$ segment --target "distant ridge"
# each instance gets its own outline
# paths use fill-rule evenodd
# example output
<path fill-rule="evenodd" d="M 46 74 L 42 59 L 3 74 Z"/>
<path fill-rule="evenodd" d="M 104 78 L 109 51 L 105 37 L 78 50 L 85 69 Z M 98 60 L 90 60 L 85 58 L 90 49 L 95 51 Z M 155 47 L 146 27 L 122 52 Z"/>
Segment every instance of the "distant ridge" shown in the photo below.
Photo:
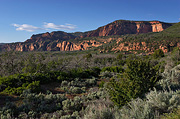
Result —
<path fill-rule="evenodd" d="M 40 34 L 32 35 L 31 38 L 26 40 L 25 42 L 19 43 L 6 44 L 0 49 L 5 50 L 24 51 L 64 51 L 83 50 L 87 50 L 89 46 L 90 47 L 96 47 L 108 42 L 103 41 L 103 43 L 92 41 L 86 41 L 79 43 L 73 43 L 79 39 L 81 39 L 82 42 L 84 38 L 98 37 L 105 36 L 119 35 L 132 34 L 137 34 L 153 32 L 160 32 L 169 27 L 173 25 L 172 23 L 168 23 L 157 21 L 137 21 L 121 20 L 117 20 L 104 26 L 100 27 L 95 30 L 91 31 L 83 32 L 67 33 L 62 31 L 56 31 L 49 33 L 50 32 Z"/>

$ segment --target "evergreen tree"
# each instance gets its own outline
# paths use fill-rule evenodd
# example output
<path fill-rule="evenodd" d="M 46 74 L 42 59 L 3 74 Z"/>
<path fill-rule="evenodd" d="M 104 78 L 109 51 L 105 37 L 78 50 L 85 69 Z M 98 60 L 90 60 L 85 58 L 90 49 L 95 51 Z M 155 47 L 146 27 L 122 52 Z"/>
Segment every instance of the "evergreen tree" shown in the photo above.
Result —
<path fill-rule="evenodd" d="M 147 92 L 155 86 L 156 82 L 160 79 L 159 70 L 159 65 L 153 66 L 151 65 L 149 61 L 136 60 L 132 60 L 127 63 L 127 68 L 125 72 L 121 78 L 117 79 L 112 79 L 108 84 L 107 88 L 109 92 L 111 100 L 118 106 L 121 107 L 132 99 L 134 99 L 138 97 L 140 97 L 142 98 L 146 92 Z"/>

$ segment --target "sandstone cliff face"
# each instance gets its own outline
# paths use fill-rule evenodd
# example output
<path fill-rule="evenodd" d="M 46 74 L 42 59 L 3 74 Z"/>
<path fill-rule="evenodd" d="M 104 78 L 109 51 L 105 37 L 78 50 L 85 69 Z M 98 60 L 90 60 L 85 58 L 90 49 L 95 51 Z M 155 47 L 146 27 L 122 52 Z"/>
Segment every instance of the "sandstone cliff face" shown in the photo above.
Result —
<path fill-rule="evenodd" d="M 66 51 L 83 50 L 87 50 L 91 47 L 97 47 L 102 45 L 103 43 L 98 42 L 94 40 L 92 40 L 84 41 L 80 43 L 76 43 L 76 44 L 72 42 L 64 41 L 60 42 L 62 41 L 57 40 L 57 41 L 52 42 L 54 43 L 42 42 L 26 43 L 20 43 L 12 44 L 8 44 L 3 46 L 3 49 L 6 49 L 8 51 L 13 51 L 11 50 L 16 51 Z M 106 41 L 107 43 L 109 42 L 107 41 Z M 111 41 L 110 39 L 109 41 Z"/>
<path fill-rule="evenodd" d="M 143 33 L 154 32 L 158 32 L 162 31 L 167 28 L 171 26 L 171 24 L 169 24 L 157 21 L 153 21 L 149 22 L 145 21 L 124 21 L 120 20 L 122 21 L 116 21 L 104 26 L 99 28 L 96 30 L 92 31 L 88 33 L 83 37 L 89 37 L 102 36 L 117 35 L 132 34 Z"/>

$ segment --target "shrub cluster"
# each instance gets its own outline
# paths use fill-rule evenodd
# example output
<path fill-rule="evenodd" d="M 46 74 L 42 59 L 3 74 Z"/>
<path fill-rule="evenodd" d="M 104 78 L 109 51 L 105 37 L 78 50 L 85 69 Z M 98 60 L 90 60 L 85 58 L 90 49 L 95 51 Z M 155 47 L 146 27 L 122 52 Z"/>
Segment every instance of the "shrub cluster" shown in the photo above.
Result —
<path fill-rule="evenodd" d="M 40 84 L 46 84 L 52 82 L 61 82 L 65 80 L 70 81 L 77 77 L 82 78 L 88 78 L 92 76 L 96 76 L 97 77 L 100 72 L 100 69 L 98 68 L 93 68 L 88 70 L 76 69 L 78 70 L 73 69 L 69 72 L 64 72 L 58 71 L 60 72 L 54 71 L 41 73 L 37 73 L 29 74 L 31 73 L 23 74 L 17 74 L 5 77 L 0 77 L 0 91 L 7 94 L 22 94 L 23 91 L 27 89 L 29 89 L 33 92 L 39 92 L 40 90 Z M 95 85 L 96 82 L 92 79 L 92 80 L 87 79 L 86 81 L 86 85 L 83 86 L 88 86 Z M 80 85 L 80 82 L 76 82 L 79 83 Z"/>

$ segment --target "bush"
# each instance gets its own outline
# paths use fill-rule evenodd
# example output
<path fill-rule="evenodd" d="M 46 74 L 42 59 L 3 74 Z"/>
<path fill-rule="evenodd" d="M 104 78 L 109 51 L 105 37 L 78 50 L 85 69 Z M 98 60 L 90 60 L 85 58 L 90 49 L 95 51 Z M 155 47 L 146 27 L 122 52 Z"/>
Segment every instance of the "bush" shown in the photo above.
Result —
<path fill-rule="evenodd" d="M 166 68 L 166 70 L 162 73 L 163 79 L 158 82 L 157 89 L 164 90 L 170 90 L 168 89 L 175 91 L 179 89 L 180 89 L 180 79 L 179 81 L 180 75 L 180 65 L 178 65 L 173 68 Z"/>
<path fill-rule="evenodd" d="M 116 59 L 121 60 L 122 60 L 123 56 L 123 54 L 118 54 L 116 58 Z"/>
<path fill-rule="evenodd" d="M 99 83 L 99 88 L 103 88 L 105 83 L 104 81 L 101 81 L 100 85 Z"/>
<path fill-rule="evenodd" d="M 18 95 L 22 94 L 24 90 L 28 90 L 28 89 L 32 91 L 33 92 L 39 92 L 40 90 L 40 84 L 39 83 L 41 82 L 37 81 L 33 81 L 32 83 L 24 83 L 21 87 L 17 87 L 16 89 L 16 87 L 12 87 L 8 86 L 9 87 L 5 88 L 6 89 L 2 91 L 3 93 L 8 94 L 14 94 Z"/>
<path fill-rule="evenodd" d="M 155 117 L 155 111 L 152 109 L 150 104 L 145 101 L 141 100 L 143 99 L 138 98 L 134 100 L 132 100 L 132 101 L 128 103 L 129 104 L 123 107 L 122 108 L 120 111 L 120 118 L 125 119 L 154 119 Z"/>
<path fill-rule="evenodd" d="M 84 112 L 83 119 L 115 119 L 115 112 L 116 114 L 118 110 L 113 108 L 111 108 L 107 105 L 102 103 L 95 103 L 93 104 L 89 104 L 86 108 Z"/>
<path fill-rule="evenodd" d="M 102 78 L 110 78 L 114 76 L 116 74 L 114 72 L 104 71 L 106 72 L 101 72 L 100 75 Z"/>
<path fill-rule="evenodd" d="M 85 92 L 79 87 L 73 87 L 71 86 L 69 90 L 70 93 L 75 94 L 80 94 Z"/>
<path fill-rule="evenodd" d="M 95 88 L 90 88 L 89 92 L 87 96 L 87 99 L 90 100 L 101 99 L 99 98 L 104 99 L 108 98 L 108 95 L 107 91 L 103 88 L 102 88 L 98 90 L 93 89 Z"/>
<path fill-rule="evenodd" d="M 163 119 L 180 119 L 180 109 L 178 109 L 176 110 L 171 113 L 167 113 L 160 117 Z"/>
<path fill-rule="evenodd" d="M 74 69 L 70 70 L 69 75 L 67 75 L 71 78 L 88 78 L 93 76 L 98 77 L 99 73 L 100 73 L 100 69 L 96 67 L 92 67 L 94 68 L 83 70 L 82 68 Z"/>
<path fill-rule="evenodd" d="M 0 108 L 0 118 L 3 119 L 9 119 L 13 118 L 13 116 L 18 114 L 18 111 L 16 105 L 13 103 L 10 102 L 6 103 L 6 105 L 2 108 Z"/>
<path fill-rule="evenodd" d="M 107 71 L 112 72 L 121 73 L 125 70 L 123 68 L 119 66 L 120 67 L 114 66 L 110 67 L 106 67 L 102 68 L 101 72 L 102 71 L 103 72 Z"/>
<path fill-rule="evenodd" d="M 64 100 L 62 103 L 63 107 L 63 111 L 64 110 L 67 112 L 80 111 L 81 110 L 83 106 L 83 102 L 82 102 L 81 98 L 76 96 L 75 98 L 74 96 L 74 100 L 70 99 Z"/>
<path fill-rule="evenodd" d="M 90 70 L 91 76 L 96 77 L 98 77 L 100 73 L 101 69 L 98 67 L 92 67 Z"/>
<path fill-rule="evenodd" d="M 115 80 L 117 79 L 112 79 L 108 84 L 107 88 L 110 96 L 110 98 L 114 103 L 116 105 L 119 107 L 120 107 L 124 105 L 132 99 L 134 99 L 138 97 L 144 97 L 144 94 L 154 87 L 157 81 L 159 81 L 161 77 L 160 77 L 158 69 L 160 68 L 157 66 L 152 66 L 149 61 L 135 60 L 133 60 L 128 63 L 127 64 L 127 68 L 122 78 Z"/>
<path fill-rule="evenodd" d="M 0 77 L 0 85 L 3 85 L 4 90 L 0 90 L 4 93 L 11 94 L 22 94 L 23 91 L 27 89 L 29 89 L 33 92 L 39 92 L 40 90 L 40 84 L 48 83 L 50 82 L 57 81 L 57 76 L 60 75 L 60 72 L 51 72 L 47 73 L 42 73 L 28 74 L 30 73 L 26 74 L 17 74 L 6 77 Z"/>
<path fill-rule="evenodd" d="M 153 109 L 158 111 L 160 114 L 170 112 L 174 109 L 179 107 L 180 105 L 180 98 L 177 93 L 178 92 L 171 91 L 167 92 L 169 91 L 160 91 L 158 92 L 157 90 L 153 90 L 155 91 L 152 91 L 146 95 L 147 102 L 151 105 Z"/>
<path fill-rule="evenodd" d="M 58 94 L 55 95 L 51 93 L 46 95 L 44 94 L 39 93 L 41 94 L 25 93 L 22 96 L 24 97 L 24 101 L 23 99 L 24 104 L 20 106 L 20 110 L 27 112 L 28 112 L 32 110 L 35 112 L 39 113 L 40 112 L 53 112 L 57 110 L 62 109 L 62 101 L 66 99 L 65 97 Z"/>
<path fill-rule="evenodd" d="M 57 112 L 55 113 L 59 115 L 61 114 L 56 111 L 62 109 L 62 100 L 63 102 L 66 98 L 63 96 L 59 94 L 51 94 L 53 93 L 47 94 L 38 94 L 30 93 L 27 89 L 26 92 L 25 90 L 21 96 L 22 97 L 23 97 L 22 103 L 19 105 L 18 106 L 13 103 L 7 103 L 6 107 L 0 108 L 0 113 L 1 117 L 6 118 L 5 117 L 9 119 L 8 114 L 11 118 L 10 119 L 13 118 L 13 119 L 18 117 L 19 118 L 38 118 L 42 115 L 46 113 L 46 114 L 48 113 Z"/>
<path fill-rule="evenodd" d="M 94 77 L 90 79 L 85 79 L 86 86 L 88 87 L 93 86 L 97 84 L 97 81 L 95 77 Z"/>
<path fill-rule="evenodd" d="M 92 59 L 92 54 L 90 53 L 84 56 L 84 59 L 85 57 L 88 61 L 91 57 Z"/>
<path fill-rule="evenodd" d="M 68 84 L 68 82 L 66 81 L 62 81 L 61 86 L 67 86 Z"/>
<path fill-rule="evenodd" d="M 174 62 L 175 66 L 176 65 L 180 64 L 180 51 L 179 47 L 175 47 L 171 53 L 171 58 Z"/>
<path fill-rule="evenodd" d="M 157 49 L 159 50 L 155 50 L 154 54 L 153 52 L 153 57 L 155 58 L 159 58 L 164 57 L 164 51 L 163 53 L 162 49 Z"/>

